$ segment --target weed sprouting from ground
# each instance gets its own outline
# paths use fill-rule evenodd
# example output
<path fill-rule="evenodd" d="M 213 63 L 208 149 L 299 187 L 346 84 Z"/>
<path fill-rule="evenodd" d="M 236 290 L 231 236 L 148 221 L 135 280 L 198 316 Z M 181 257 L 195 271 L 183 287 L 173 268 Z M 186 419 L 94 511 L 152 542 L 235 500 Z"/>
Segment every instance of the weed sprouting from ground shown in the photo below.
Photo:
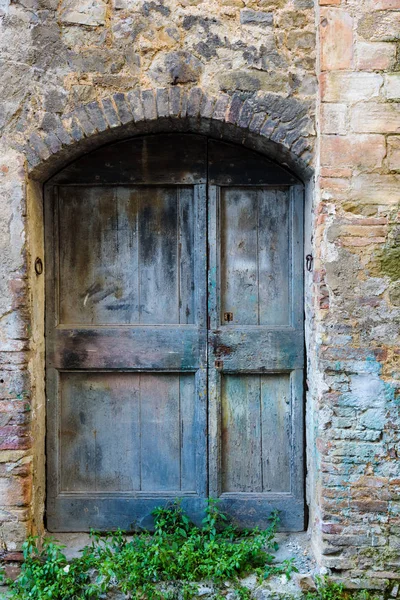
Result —
<path fill-rule="evenodd" d="M 92 543 L 83 549 L 81 557 L 68 562 L 60 546 L 52 539 L 45 539 L 41 545 L 37 538 L 30 538 L 24 545 L 24 561 L 21 574 L 15 582 L 9 582 L 11 600 L 43 600 L 49 598 L 53 600 L 96 599 L 113 587 L 133 598 L 159 599 L 168 597 L 168 592 L 160 591 L 160 583 L 181 581 L 180 596 L 186 599 L 196 594 L 195 582 L 206 580 L 218 585 L 228 580 L 235 581 L 241 576 L 253 571 L 262 576 L 275 557 L 269 552 L 276 549 L 275 534 L 278 523 L 277 512 L 272 515 L 270 527 L 264 531 L 255 530 L 239 533 L 219 510 L 216 501 L 210 499 L 201 529 L 191 523 L 178 502 L 154 511 L 155 531 L 151 534 L 145 531 L 128 539 L 122 531 L 117 531 L 104 536 L 92 532 Z M 238 585 L 238 598 L 246 598 L 246 592 Z"/>

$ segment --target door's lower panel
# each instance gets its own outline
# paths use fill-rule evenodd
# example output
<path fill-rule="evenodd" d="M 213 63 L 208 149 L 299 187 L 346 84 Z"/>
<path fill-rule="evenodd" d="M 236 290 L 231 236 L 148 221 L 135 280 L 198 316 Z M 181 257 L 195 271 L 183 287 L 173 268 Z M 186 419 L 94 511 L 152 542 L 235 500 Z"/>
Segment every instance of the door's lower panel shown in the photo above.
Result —
<path fill-rule="evenodd" d="M 291 423 L 291 395 L 290 374 L 284 373 L 267 375 L 253 374 L 223 374 L 221 384 L 222 431 L 221 450 L 222 465 L 221 474 L 221 492 L 243 492 L 260 493 L 264 492 L 291 493 L 291 476 L 290 469 L 292 428 Z"/>
<path fill-rule="evenodd" d="M 60 377 L 60 411 L 59 424 L 60 446 L 60 492 L 124 492 L 128 491 L 169 492 L 196 492 L 196 425 L 195 374 L 130 373 L 112 372 L 107 373 L 63 372 Z"/>
<path fill-rule="evenodd" d="M 302 369 L 288 372 L 274 373 L 242 373 L 212 372 L 210 395 L 210 429 L 213 435 L 211 439 L 218 439 L 219 443 L 210 446 L 210 454 L 215 457 L 214 462 L 217 466 L 211 490 L 221 501 L 221 509 L 232 518 L 239 528 L 266 527 L 270 524 L 269 517 L 273 511 L 279 510 L 280 530 L 293 531 L 302 531 L 304 526 L 303 439 L 302 431 L 303 419 L 302 393 L 303 379 Z"/>
<path fill-rule="evenodd" d="M 50 481 L 47 502 L 47 526 L 50 531 L 87 531 L 93 528 L 105 530 L 119 527 L 130 530 L 151 525 L 151 510 L 182 496 L 191 518 L 199 520 L 206 494 L 206 394 L 198 392 L 203 389 L 204 371 L 186 373 L 144 372 L 117 372 L 62 371 L 57 374 L 55 392 L 60 406 L 49 423 L 57 443 L 49 447 L 48 460 L 49 468 L 58 473 L 58 477 Z"/>

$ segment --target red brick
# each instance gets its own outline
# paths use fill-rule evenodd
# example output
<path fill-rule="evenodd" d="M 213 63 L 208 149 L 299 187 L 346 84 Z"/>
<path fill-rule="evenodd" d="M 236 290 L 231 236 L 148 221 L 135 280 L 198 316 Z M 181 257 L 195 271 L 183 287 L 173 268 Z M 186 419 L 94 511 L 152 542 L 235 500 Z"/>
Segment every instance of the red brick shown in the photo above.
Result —
<path fill-rule="evenodd" d="M 321 16 L 320 38 L 321 46 L 321 70 L 324 71 L 348 69 L 352 66 L 353 54 L 353 22 L 350 14 L 336 7 L 331 9 L 321 9 Z"/>
<path fill-rule="evenodd" d="M 363 501 L 355 501 L 351 502 L 351 507 L 356 509 L 361 512 L 379 512 L 386 513 L 388 509 L 388 502 L 384 501 L 374 500 L 367 500 Z"/>

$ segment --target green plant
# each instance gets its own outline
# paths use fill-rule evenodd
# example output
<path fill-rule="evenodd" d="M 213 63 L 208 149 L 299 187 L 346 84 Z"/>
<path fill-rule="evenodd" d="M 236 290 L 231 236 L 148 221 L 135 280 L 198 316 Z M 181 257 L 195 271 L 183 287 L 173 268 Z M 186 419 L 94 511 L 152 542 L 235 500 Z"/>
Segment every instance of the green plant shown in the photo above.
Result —
<path fill-rule="evenodd" d="M 351 592 L 345 589 L 343 585 L 329 580 L 325 577 L 315 577 L 317 591 L 313 592 L 308 592 L 304 600 L 379 600 L 379 597 L 367 590 L 360 590 L 356 592 Z"/>
<path fill-rule="evenodd" d="M 160 584 L 181 581 L 175 592 L 187 600 L 196 594 L 196 582 L 203 580 L 211 581 L 218 588 L 227 580 L 234 581 L 237 595 L 241 600 L 249 598 L 249 591 L 237 583 L 238 578 L 254 570 L 262 571 L 266 564 L 271 564 L 274 557 L 267 550 L 276 549 L 275 534 L 279 519 L 277 512 L 272 515 L 271 526 L 264 531 L 238 532 L 221 512 L 216 501 L 210 499 L 201 528 L 195 526 L 184 513 L 179 502 L 175 502 L 168 506 L 158 508 L 154 511 L 155 533 L 143 532 L 128 539 L 121 530 L 103 536 L 92 531 L 91 544 L 84 548 L 80 557 L 68 563 L 61 546 L 46 538 L 41 544 L 39 538 L 30 538 L 24 545 L 24 560 L 20 577 L 14 582 L 9 582 L 11 600 L 57 600 L 90 599 L 95 600 L 113 587 L 138 599 L 164 599 L 174 597 L 174 591 L 160 591 Z"/>
<path fill-rule="evenodd" d="M 266 579 L 273 575 L 285 575 L 288 580 L 290 579 L 292 574 L 298 572 L 298 569 L 294 563 L 294 559 L 292 558 L 290 559 L 285 559 L 282 563 L 270 565 L 267 565 L 263 574 L 263 578 Z"/>

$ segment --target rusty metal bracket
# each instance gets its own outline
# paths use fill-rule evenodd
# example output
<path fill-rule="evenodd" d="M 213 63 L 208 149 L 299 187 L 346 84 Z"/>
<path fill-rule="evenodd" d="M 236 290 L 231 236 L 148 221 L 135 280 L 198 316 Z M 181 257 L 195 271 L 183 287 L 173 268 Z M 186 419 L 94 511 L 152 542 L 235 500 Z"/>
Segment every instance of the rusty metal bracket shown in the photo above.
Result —
<path fill-rule="evenodd" d="M 41 259 L 42 258 L 37 257 L 34 264 L 35 271 L 36 275 L 41 275 L 43 272 L 43 263 Z"/>

